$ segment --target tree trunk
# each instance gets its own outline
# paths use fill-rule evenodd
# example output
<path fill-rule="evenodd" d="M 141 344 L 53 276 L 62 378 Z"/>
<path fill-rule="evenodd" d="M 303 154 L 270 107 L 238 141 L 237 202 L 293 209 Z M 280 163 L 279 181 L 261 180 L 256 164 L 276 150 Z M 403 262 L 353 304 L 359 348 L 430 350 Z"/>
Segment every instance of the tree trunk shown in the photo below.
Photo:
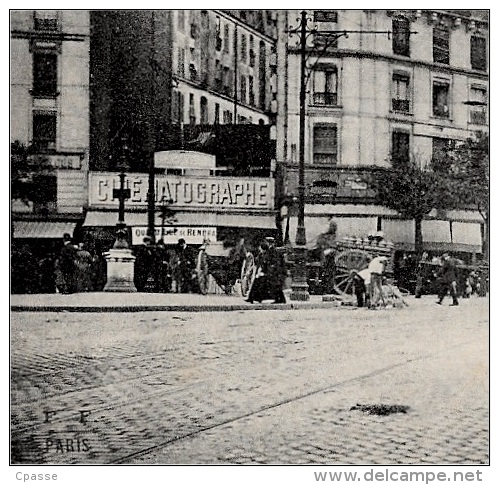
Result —
<path fill-rule="evenodd" d="M 414 220 L 415 220 L 415 250 L 417 261 L 420 261 L 423 253 L 423 243 L 422 224 L 423 218 L 420 216 L 416 216 Z"/>

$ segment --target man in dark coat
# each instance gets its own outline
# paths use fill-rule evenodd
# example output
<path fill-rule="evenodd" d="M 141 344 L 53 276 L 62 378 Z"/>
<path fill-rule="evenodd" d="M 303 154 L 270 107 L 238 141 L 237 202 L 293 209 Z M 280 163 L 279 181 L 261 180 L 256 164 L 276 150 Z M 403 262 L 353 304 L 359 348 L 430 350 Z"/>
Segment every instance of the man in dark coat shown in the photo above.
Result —
<path fill-rule="evenodd" d="M 283 292 L 284 281 L 286 276 L 286 268 L 283 254 L 279 253 L 275 246 L 275 239 L 272 237 L 267 237 L 266 240 L 268 244 L 268 267 L 267 274 L 270 287 L 270 291 L 274 300 L 274 303 L 287 303 Z"/>
<path fill-rule="evenodd" d="M 63 246 L 60 253 L 59 262 L 59 268 L 62 278 L 62 284 L 61 293 L 66 294 L 74 293 L 76 289 L 75 279 L 76 275 L 76 249 L 69 234 L 65 233 L 63 236 Z"/>
<path fill-rule="evenodd" d="M 143 237 L 143 244 L 137 248 L 135 252 L 134 279 L 134 283 L 137 291 L 144 292 L 146 289 L 148 278 L 153 268 L 154 260 L 154 250 L 150 236 Z"/>
<path fill-rule="evenodd" d="M 177 292 L 184 292 L 189 293 L 194 291 L 194 287 L 193 283 L 194 277 L 194 271 L 196 267 L 196 260 L 195 251 L 187 245 L 185 239 L 181 238 L 178 242 L 176 250 L 178 256 L 177 281 L 178 286 L 177 288 Z"/>
<path fill-rule="evenodd" d="M 442 266 L 440 270 L 440 290 L 437 303 L 441 305 L 443 300 L 449 291 L 453 301 L 452 306 L 458 306 L 457 289 L 457 272 L 455 259 L 450 257 L 448 253 L 445 253 L 442 257 Z"/>

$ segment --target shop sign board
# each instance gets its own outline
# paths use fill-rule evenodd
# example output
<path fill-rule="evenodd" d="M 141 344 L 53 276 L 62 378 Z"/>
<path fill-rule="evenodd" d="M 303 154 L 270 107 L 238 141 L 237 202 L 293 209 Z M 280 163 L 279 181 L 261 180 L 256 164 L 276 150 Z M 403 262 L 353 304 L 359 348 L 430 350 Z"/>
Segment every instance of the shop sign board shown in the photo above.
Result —
<path fill-rule="evenodd" d="M 155 240 L 163 239 L 166 245 L 177 244 L 179 238 L 184 238 L 187 244 L 201 244 L 207 239 L 213 242 L 217 240 L 217 227 L 197 227 L 175 226 L 155 226 Z M 144 238 L 147 234 L 147 226 L 131 227 L 133 245 L 138 245 L 142 243 Z"/>
<path fill-rule="evenodd" d="M 269 210 L 273 209 L 274 201 L 274 179 L 260 178 L 208 177 L 175 176 L 169 175 L 156 175 L 155 180 L 155 197 L 156 205 L 161 205 L 163 201 L 171 200 L 174 207 L 197 207 L 219 209 L 238 209 Z M 120 187 L 119 173 L 91 172 L 89 178 L 89 207 L 118 208 L 118 199 L 113 197 L 113 190 Z M 125 184 L 131 196 L 125 203 L 127 207 L 147 207 L 148 174 L 127 174 Z"/>
<path fill-rule="evenodd" d="M 77 170 L 81 169 L 82 165 L 82 155 L 70 155 L 54 154 L 56 155 L 48 154 L 38 154 L 34 155 L 30 155 L 28 159 L 29 163 L 33 165 L 40 166 L 48 166 L 59 169 Z"/>

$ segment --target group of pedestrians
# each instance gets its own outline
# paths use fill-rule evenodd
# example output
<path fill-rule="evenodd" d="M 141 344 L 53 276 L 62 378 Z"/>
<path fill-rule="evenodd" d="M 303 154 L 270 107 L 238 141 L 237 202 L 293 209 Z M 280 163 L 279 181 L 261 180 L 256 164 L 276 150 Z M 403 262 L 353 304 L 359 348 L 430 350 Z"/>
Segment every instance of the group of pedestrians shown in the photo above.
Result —
<path fill-rule="evenodd" d="M 196 292 L 195 278 L 196 260 L 196 253 L 195 249 L 187 245 L 185 239 L 179 239 L 174 249 L 168 249 L 162 239 L 153 245 L 151 237 L 145 236 L 142 244 L 135 249 L 134 283 L 138 292 L 153 292 L 164 293 L 168 292 L 187 293 Z"/>
<path fill-rule="evenodd" d="M 373 309 L 377 308 L 381 304 L 386 305 L 383 289 L 383 282 L 386 265 L 388 258 L 383 256 L 373 258 L 366 268 L 359 271 L 354 275 L 353 282 L 358 307 L 367 307 Z M 458 283 L 457 260 L 449 255 L 448 253 L 444 253 L 440 260 L 440 267 L 437 273 L 438 287 L 438 298 L 436 303 L 441 305 L 446 296 L 449 294 L 452 300 L 451 306 L 459 306 L 458 293 Z"/>
<path fill-rule="evenodd" d="M 48 247 L 43 248 L 30 246 L 26 244 L 13 246 L 11 256 L 11 290 L 13 294 L 24 293 L 30 294 L 39 293 L 57 293 L 68 294 L 77 292 L 100 291 L 104 287 L 106 280 L 106 263 L 102 255 L 97 251 L 93 252 L 89 251 L 84 243 L 75 244 L 69 234 L 64 234 L 62 248 Z"/>
<path fill-rule="evenodd" d="M 106 281 L 106 263 L 102 255 L 98 252 L 92 254 L 86 247 L 84 243 L 74 244 L 70 234 L 63 234 L 63 246 L 54 264 L 55 276 L 55 284 L 58 291 L 63 294 L 69 294 L 77 292 L 102 291 Z"/>
<path fill-rule="evenodd" d="M 255 278 L 246 301 L 250 303 L 259 302 L 266 300 L 271 300 L 275 303 L 281 304 L 286 302 L 285 296 L 283 290 L 286 273 L 286 269 L 284 257 L 275 247 L 275 239 L 272 237 L 268 237 L 260 243 L 258 254 L 255 261 L 256 269 L 256 273 Z"/>

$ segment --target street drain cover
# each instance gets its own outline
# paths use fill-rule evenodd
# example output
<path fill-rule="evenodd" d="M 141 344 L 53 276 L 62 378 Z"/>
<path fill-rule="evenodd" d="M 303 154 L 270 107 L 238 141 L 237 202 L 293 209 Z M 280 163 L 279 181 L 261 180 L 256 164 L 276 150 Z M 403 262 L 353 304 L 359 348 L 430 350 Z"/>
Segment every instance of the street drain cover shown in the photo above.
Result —
<path fill-rule="evenodd" d="M 368 414 L 373 415 L 385 416 L 398 413 L 406 413 L 410 406 L 401 405 L 379 404 L 357 404 L 351 407 L 350 411 L 354 410 L 358 410 Z"/>

